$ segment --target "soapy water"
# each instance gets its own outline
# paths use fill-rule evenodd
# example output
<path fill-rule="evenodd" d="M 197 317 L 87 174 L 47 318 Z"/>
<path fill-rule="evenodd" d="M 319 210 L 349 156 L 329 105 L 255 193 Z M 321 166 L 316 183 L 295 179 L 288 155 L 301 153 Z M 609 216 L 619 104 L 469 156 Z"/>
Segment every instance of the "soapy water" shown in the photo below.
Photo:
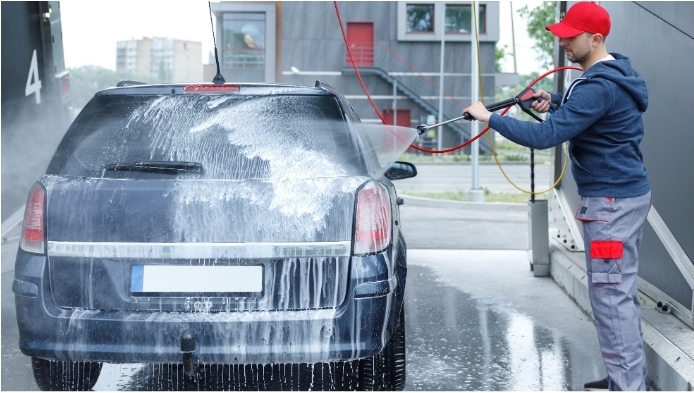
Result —
<path fill-rule="evenodd" d="M 224 170 L 226 159 L 241 155 L 250 160 L 257 158 L 268 164 L 258 166 L 256 176 L 268 169 L 267 181 L 279 181 L 288 179 L 355 175 L 358 169 L 353 166 L 364 159 L 364 155 L 372 154 L 377 157 L 377 165 L 369 165 L 370 175 L 380 177 L 408 148 L 418 135 L 414 128 L 385 125 L 350 123 L 358 136 L 360 148 L 352 145 L 345 121 L 335 119 L 336 114 L 324 113 L 327 109 L 335 110 L 322 102 L 310 103 L 296 97 L 268 97 L 249 99 L 241 102 L 231 98 L 214 98 L 206 102 L 209 113 L 200 112 L 191 119 L 188 111 L 180 112 L 178 100 L 170 97 L 162 97 L 153 101 L 141 115 L 135 111 L 128 124 L 141 118 L 152 124 L 153 131 L 152 157 L 160 147 L 167 151 L 170 159 L 202 162 L 204 166 L 216 170 Z M 221 131 L 225 135 L 229 145 L 206 146 L 205 134 L 214 134 Z M 176 125 L 183 131 L 187 129 L 188 133 L 172 133 L 170 128 L 157 126 L 161 122 Z M 237 154 L 225 148 L 232 146 L 240 150 Z"/>
<path fill-rule="evenodd" d="M 408 148 L 418 135 L 414 128 L 346 121 L 334 98 L 319 96 L 265 96 L 257 97 L 235 96 L 180 96 L 136 97 L 134 102 L 104 102 L 103 108 L 83 125 L 89 133 L 75 150 L 72 160 L 99 173 L 105 164 L 154 160 L 176 160 L 202 163 L 205 170 L 205 179 L 254 179 L 273 180 L 365 174 L 363 164 L 365 154 L 377 155 L 377 165 L 369 166 L 370 174 L 377 177 Z M 349 129 L 356 130 L 357 139 Z"/>
<path fill-rule="evenodd" d="M 204 173 L 180 173 L 167 195 L 175 195 L 179 202 L 171 214 L 176 217 L 178 238 L 188 242 L 217 241 L 208 239 L 211 233 L 227 233 L 229 216 L 211 214 L 208 208 L 242 200 L 247 209 L 235 212 L 233 219 L 242 215 L 248 223 L 254 222 L 251 206 L 267 208 L 263 228 L 246 227 L 242 241 L 263 241 L 254 239 L 248 232 L 264 232 L 277 235 L 288 232 L 299 233 L 301 241 L 307 241 L 327 227 L 326 218 L 336 203 L 349 203 L 345 196 L 354 194 L 357 187 L 372 177 L 381 177 L 417 136 L 416 130 L 411 128 L 346 122 L 334 96 L 203 96 L 173 95 L 169 96 L 139 96 L 124 102 L 108 96 L 98 98 L 104 101 L 103 108 L 96 109 L 92 118 L 81 119 L 86 134 L 62 163 L 57 159 L 48 174 L 70 175 L 84 178 L 149 179 L 157 176 L 171 179 L 170 175 L 137 172 L 106 171 L 107 165 L 148 161 L 182 161 L 199 163 Z M 342 233 L 339 240 L 350 240 L 351 234 Z M 285 217 L 294 217 L 289 224 Z M 266 223 L 275 223 L 270 229 Z"/>
<path fill-rule="evenodd" d="M 180 206 L 233 198 L 242 198 L 256 205 L 268 206 L 270 212 L 297 217 L 291 230 L 295 233 L 305 233 L 307 240 L 326 227 L 326 218 L 336 196 L 352 193 L 365 179 L 356 176 L 381 177 L 418 135 L 415 129 L 403 127 L 354 123 L 350 126 L 356 131 L 356 138 L 349 131 L 347 122 L 332 119 L 338 115 L 331 112 L 336 109 L 316 98 L 292 97 L 266 97 L 240 100 L 236 97 L 221 98 L 212 96 L 202 102 L 190 101 L 188 107 L 203 107 L 209 110 L 179 111 L 181 104 L 179 97 L 160 97 L 132 115 L 127 124 L 147 124 L 151 130 L 150 158 L 166 151 L 167 159 L 200 162 L 207 173 L 202 178 L 225 179 L 230 172 L 243 168 L 234 178 L 243 180 L 260 179 L 271 186 L 272 190 L 262 190 L 242 184 L 232 187 L 206 187 L 203 193 L 195 183 L 178 182 L 175 191 L 182 200 Z M 188 234 L 217 233 L 225 229 L 225 217 L 206 217 L 203 221 L 186 209 L 177 209 L 175 213 L 179 230 Z M 173 130 L 164 124 L 176 125 L 177 130 Z M 188 241 L 205 241 L 199 237 Z M 281 221 L 269 218 L 265 222 Z M 199 231 L 196 224 L 205 225 Z M 343 177 L 353 177 L 348 182 Z"/>

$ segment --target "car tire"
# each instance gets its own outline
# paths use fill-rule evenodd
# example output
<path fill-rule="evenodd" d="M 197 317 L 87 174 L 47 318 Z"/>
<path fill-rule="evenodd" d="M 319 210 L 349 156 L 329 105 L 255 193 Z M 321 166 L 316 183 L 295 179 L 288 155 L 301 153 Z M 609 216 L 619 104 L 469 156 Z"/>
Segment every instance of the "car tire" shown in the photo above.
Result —
<path fill-rule="evenodd" d="M 396 321 L 393 334 L 390 341 L 383 352 L 385 370 L 384 377 L 384 389 L 390 391 L 399 391 L 404 390 L 406 379 L 406 357 L 405 334 L 405 313 L 403 307 L 400 311 Z"/>
<path fill-rule="evenodd" d="M 406 357 L 405 334 L 405 314 L 403 307 L 398 314 L 391 339 L 381 353 L 372 357 L 361 359 L 359 362 L 359 383 L 358 390 L 363 391 L 376 391 L 380 390 L 395 391 L 399 391 L 404 390 L 406 381 Z"/>
<path fill-rule="evenodd" d="M 92 362 L 56 361 L 32 357 L 32 368 L 35 380 L 39 388 L 44 391 L 84 391 L 92 389 L 97 381 L 101 371 L 102 363 Z"/>

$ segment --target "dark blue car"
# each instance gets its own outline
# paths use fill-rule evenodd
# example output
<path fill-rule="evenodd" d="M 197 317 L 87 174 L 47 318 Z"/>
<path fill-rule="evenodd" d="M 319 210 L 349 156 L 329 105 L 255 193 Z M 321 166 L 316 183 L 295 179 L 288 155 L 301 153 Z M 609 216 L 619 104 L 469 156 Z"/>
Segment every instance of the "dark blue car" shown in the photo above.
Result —
<path fill-rule="evenodd" d="M 240 388 L 279 390 L 292 389 L 403 389 L 405 381 L 405 332 L 403 299 L 406 275 L 406 245 L 400 229 L 398 199 L 391 180 L 416 176 L 414 165 L 382 160 L 378 144 L 391 145 L 398 135 L 366 136 L 360 120 L 344 97 L 323 83 L 314 87 L 252 84 L 148 85 L 126 83 L 96 94 L 68 129 L 45 173 L 29 192 L 12 290 L 15 295 L 21 352 L 31 357 L 35 379 L 43 390 L 82 390 L 94 387 L 103 363 L 163 363 L 185 374 L 185 381 L 199 383 L 216 370 L 226 370 L 229 382 L 244 374 Z"/>

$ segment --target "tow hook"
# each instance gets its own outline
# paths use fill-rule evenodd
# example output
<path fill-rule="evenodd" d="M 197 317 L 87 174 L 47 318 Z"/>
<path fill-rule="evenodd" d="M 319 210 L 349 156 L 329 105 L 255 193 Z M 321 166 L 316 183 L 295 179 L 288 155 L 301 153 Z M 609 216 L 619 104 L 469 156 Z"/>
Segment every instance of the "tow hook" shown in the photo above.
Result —
<path fill-rule="evenodd" d="M 181 345 L 182 359 L 185 376 L 192 377 L 197 373 L 197 368 L 194 362 L 194 356 L 196 348 L 196 344 L 193 337 L 191 333 L 186 332 L 181 335 Z"/>

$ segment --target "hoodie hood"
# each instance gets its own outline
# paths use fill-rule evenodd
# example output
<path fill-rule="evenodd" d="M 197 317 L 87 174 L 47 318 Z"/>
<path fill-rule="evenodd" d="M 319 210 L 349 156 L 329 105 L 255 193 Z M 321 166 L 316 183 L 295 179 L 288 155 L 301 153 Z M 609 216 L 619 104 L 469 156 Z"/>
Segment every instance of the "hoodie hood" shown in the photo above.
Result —
<path fill-rule="evenodd" d="M 596 77 L 605 79 L 613 82 L 619 86 L 632 96 L 637 103 L 639 111 L 645 112 L 648 106 L 648 95 L 645 82 L 641 76 L 633 69 L 629 58 L 617 53 L 609 53 L 616 59 L 608 61 L 599 61 L 589 68 L 584 74 L 585 77 L 595 78 Z"/>

